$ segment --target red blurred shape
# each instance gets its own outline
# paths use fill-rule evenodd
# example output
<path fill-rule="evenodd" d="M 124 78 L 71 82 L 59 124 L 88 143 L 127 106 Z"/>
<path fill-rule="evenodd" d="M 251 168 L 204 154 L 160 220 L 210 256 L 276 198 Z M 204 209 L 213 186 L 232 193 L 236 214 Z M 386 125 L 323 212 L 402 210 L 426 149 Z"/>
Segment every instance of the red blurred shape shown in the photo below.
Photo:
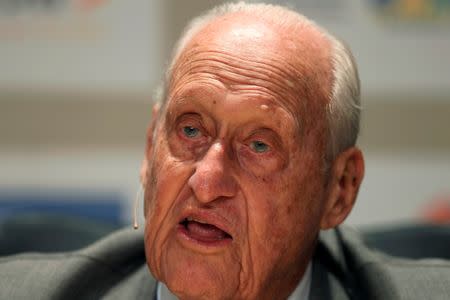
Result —
<path fill-rule="evenodd" d="M 106 2 L 106 0 L 76 0 L 76 3 L 79 8 L 83 10 L 88 11 L 95 9 L 100 6 Z"/>
<path fill-rule="evenodd" d="M 444 195 L 435 198 L 428 204 L 424 208 L 421 213 L 422 218 L 426 221 L 436 224 L 450 224 L 450 195 Z"/>

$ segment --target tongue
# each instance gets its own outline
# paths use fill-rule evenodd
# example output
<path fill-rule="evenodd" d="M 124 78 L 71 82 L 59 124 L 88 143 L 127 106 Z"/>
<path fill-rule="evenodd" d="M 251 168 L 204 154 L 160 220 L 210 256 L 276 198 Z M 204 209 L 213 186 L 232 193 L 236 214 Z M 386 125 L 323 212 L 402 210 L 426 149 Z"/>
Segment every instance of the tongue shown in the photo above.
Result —
<path fill-rule="evenodd" d="M 205 224 L 193 221 L 189 221 L 187 224 L 187 229 L 192 237 L 199 240 L 206 241 L 215 241 L 222 240 L 229 237 L 229 235 L 225 232 L 216 227 L 216 226 L 208 224 Z"/>

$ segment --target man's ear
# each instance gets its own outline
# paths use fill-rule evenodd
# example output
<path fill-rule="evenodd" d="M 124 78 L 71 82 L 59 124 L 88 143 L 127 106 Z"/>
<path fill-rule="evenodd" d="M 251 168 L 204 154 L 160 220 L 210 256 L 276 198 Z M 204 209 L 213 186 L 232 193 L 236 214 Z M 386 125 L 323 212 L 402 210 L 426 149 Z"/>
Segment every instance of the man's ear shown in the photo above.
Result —
<path fill-rule="evenodd" d="M 152 159 L 153 144 L 153 140 L 154 132 L 159 114 L 160 106 L 159 102 L 153 105 L 151 121 L 147 129 L 146 142 L 144 158 L 141 165 L 140 175 L 140 179 L 142 186 L 146 187 L 147 177 L 148 162 Z"/>
<path fill-rule="evenodd" d="M 326 200 L 324 213 L 321 220 L 321 229 L 327 229 L 335 227 L 342 223 L 351 211 L 354 205 L 358 192 L 361 183 L 364 175 L 364 160 L 361 150 L 356 147 L 352 147 L 338 155 L 334 162 L 329 175 Z"/>

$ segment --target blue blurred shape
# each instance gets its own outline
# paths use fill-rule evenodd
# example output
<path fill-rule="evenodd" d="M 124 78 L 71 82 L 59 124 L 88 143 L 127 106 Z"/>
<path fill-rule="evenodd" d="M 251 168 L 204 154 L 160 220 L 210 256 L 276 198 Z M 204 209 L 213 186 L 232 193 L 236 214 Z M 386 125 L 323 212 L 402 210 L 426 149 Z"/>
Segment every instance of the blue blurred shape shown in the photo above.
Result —
<path fill-rule="evenodd" d="M 75 217 L 79 217 L 95 221 L 105 222 L 110 224 L 121 225 L 122 198 L 119 193 L 109 192 L 87 192 L 59 191 L 45 192 L 39 191 L 35 192 L 29 191 L 19 191 L 13 192 L 0 190 L 0 222 L 15 215 L 31 213 L 39 213 Z"/>

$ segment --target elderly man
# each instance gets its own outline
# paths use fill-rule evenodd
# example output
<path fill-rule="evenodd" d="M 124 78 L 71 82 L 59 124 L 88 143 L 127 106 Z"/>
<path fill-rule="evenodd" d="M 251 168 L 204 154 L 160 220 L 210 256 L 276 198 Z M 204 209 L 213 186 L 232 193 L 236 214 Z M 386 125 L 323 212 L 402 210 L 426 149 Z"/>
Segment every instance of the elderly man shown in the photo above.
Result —
<path fill-rule="evenodd" d="M 150 131 L 144 171 L 146 229 L 145 234 L 146 256 L 152 274 L 180 298 L 193 299 L 264 299 L 287 298 L 296 288 L 303 277 L 305 284 L 299 286 L 299 293 L 308 294 L 311 265 L 319 230 L 335 227 L 343 221 L 352 208 L 363 174 L 362 152 L 354 146 L 358 129 L 359 101 L 358 77 L 350 54 L 341 43 L 300 15 L 282 8 L 262 5 L 233 4 L 221 7 L 193 22 L 178 45 L 168 74 L 166 91 L 156 124 Z"/>
<path fill-rule="evenodd" d="M 145 229 L 143 246 L 141 234 L 121 231 L 81 251 L 55 255 L 27 255 L 1 260 L 1 298 L 12 299 L 33 296 L 41 298 L 175 299 L 395 299 L 427 299 L 430 295 L 450 298 L 450 263 L 441 262 L 416 264 L 383 256 L 368 250 L 351 230 L 338 227 L 352 210 L 364 171 L 363 155 L 355 145 L 359 124 L 359 83 L 356 68 L 349 50 L 341 42 L 306 18 L 288 9 L 271 5 L 238 3 L 224 5 L 193 21 L 179 42 L 170 65 L 160 102 L 154 109 L 141 176 L 145 192 Z"/>

